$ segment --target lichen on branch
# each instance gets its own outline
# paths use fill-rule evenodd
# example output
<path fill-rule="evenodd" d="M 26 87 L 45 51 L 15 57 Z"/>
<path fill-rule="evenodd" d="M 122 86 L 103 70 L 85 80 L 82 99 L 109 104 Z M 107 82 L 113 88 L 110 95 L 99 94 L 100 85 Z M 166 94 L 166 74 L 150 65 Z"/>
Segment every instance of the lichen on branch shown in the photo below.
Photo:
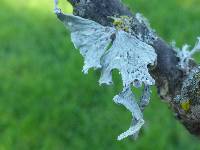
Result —
<path fill-rule="evenodd" d="M 106 76 L 110 78 L 106 82 L 107 84 L 111 82 L 111 74 L 112 69 L 117 68 L 121 72 L 125 72 L 133 69 L 135 63 L 129 63 L 133 61 L 124 61 L 134 59 L 133 54 L 139 54 L 133 50 L 140 50 L 140 46 L 136 46 L 136 49 L 132 48 L 130 50 L 132 54 L 124 53 L 130 51 L 125 47 L 117 48 L 119 53 L 109 56 L 109 59 L 104 60 L 103 57 L 111 53 L 112 47 L 116 47 L 114 42 L 120 37 L 119 34 L 122 30 L 124 38 L 130 37 L 134 42 L 138 41 L 139 45 L 145 45 L 146 49 L 152 49 L 156 54 L 156 61 L 154 59 L 155 54 L 151 55 L 152 60 L 154 60 L 142 65 L 142 67 L 145 71 L 144 73 L 148 80 L 150 79 L 154 79 L 157 90 L 160 97 L 169 103 L 175 115 L 188 130 L 192 134 L 200 136 L 200 117 L 198 117 L 200 109 L 199 108 L 200 99 L 198 95 L 199 87 L 197 86 L 199 83 L 195 77 L 200 73 L 198 66 L 192 58 L 192 56 L 199 48 L 199 43 L 197 43 L 194 49 L 190 52 L 188 51 L 188 47 L 183 47 L 183 51 L 179 51 L 174 47 L 166 43 L 161 37 L 157 36 L 154 30 L 152 30 L 147 20 L 140 13 L 132 14 L 127 7 L 122 4 L 120 0 L 68 0 L 74 6 L 74 15 L 78 16 L 84 19 L 97 23 L 105 28 L 114 29 L 112 36 L 105 36 L 111 39 L 103 40 L 106 44 L 103 47 L 102 53 L 99 55 L 100 61 L 93 60 L 96 62 L 88 68 L 93 67 L 102 69 L 107 68 L 106 73 L 110 73 Z M 124 90 L 114 99 L 116 103 L 122 104 L 129 109 L 130 103 L 130 99 L 134 99 L 130 91 L 130 85 L 128 86 L 124 83 Z M 122 16 L 126 16 L 132 20 L 131 25 L 123 27 L 118 26 L 119 29 L 114 28 L 113 20 L 112 17 L 119 18 Z M 144 106 L 148 104 L 149 100 L 149 82 L 145 82 L 148 83 L 142 97 L 139 106 L 141 113 L 143 110 Z M 136 124 L 133 123 L 136 128 L 131 128 L 121 136 L 119 138 L 125 137 L 131 133 L 135 133 L 136 135 L 135 129 L 140 127 L 143 122 L 141 118 L 139 122 L 134 115 L 133 120 L 136 120 Z M 132 77 L 132 73 L 126 72 L 131 76 L 127 78 L 130 78 L 134 86 L 140 86 L 145 80 L 140 78 L 139 82 L 135 82 L 136 76 Z M 63 21 L 65 18 L 57 6 L 55 10 L 59 19 Z M 120 60 L 124 66 L 120 66 L 121 63 L 114 63 L 117 56 Z M 86 53 L 88 49 L 82 53 L 83 57 L 90 56 Z M 193 87 L 193 85 L 196 90 L 189 91 L 187 87 Z M 183 95 L 187 93 L 189 100 L 185 100 Z M 122 73 L 122 78 L 125 82 L 124 73 Z M 131 47 L 136 44 L 128 43 Z M 109 45 L 105 50 L 105 48 L 108 41 Z M 77 47 L 81 50 L 82 46 L 81 45 Z M 144 54 L 140 57 L 147 58 Z M 121 99 L 125 99 L 129 101 L 121 101 Z M 108 30 L 108 35 L 110 35 L 110 30 Z M 123 55 L 122 59 L 118 56 Z M 177 100 L 177 96 L 179 96 L 178 102 Z M 120 32 L 116 31 L 122 29 Z M 106 60 L 110 60 L 107 63 Z M 155 64 L 152 66 L 149 64 Z M 126 71 L 122 71 L 124 68 Z M 135 109 L 131 109 L 132 112 Z"/>

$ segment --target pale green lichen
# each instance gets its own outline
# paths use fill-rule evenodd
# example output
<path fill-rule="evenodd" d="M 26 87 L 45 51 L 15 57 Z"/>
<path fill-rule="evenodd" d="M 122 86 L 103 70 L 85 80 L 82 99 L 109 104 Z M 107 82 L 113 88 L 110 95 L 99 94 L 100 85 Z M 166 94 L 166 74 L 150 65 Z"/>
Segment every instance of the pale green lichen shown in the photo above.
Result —
<path fill-rule="evenodd" d="M 85 64 L 83 68 L 83 72 L 87 73 L 88 69 L 93 68 L 100 68 L 102 73 L 101 72 L 100 84 L 104 83 L 108 84 L 112 83 L 112 70 L 117 68 L 122 77 L 123 83 L 123 91 L 118 95 L 113 98 L 115 103 L 124 105 L 132 114 L 134 122 L 128 130 L 120 135 L 117 140 L 120 140 L 131 135 L 137 135 L 140 129 L 144 123 L 142 112 L 144 107 L 148 104 L 150 96 L 150 92 L 149 85 L 153 85 L 155 82 L 149 73 L 147 66 L 155 64 L 157 57 L 154 48 L 138 39 L 138 38 L 126 32 L 127 23 L 116 21 L 116 25 L 120 28 L 106 27 L 101 25 L 96 22 L 76 16 L 72 15 L 64 14 L 57 10 L 57 15 L 62 18 L 61 20 L 65 25 L 71 32 L 71 37 L 72 41 L 77 49 L 79 49 L 84 59 Z M 146 87 L 143 93 L 140 103 L 142 105 L 138 105 L 135 99 L 134 95 L 131 90 L 132 85 L 136 87 L 141 86 L 143 83 Z M 123 19 L 127 20 L 127 17 L 122 17 L 122 21 Z M 116 37 L 113 39 L 113 35 Z"/>
<path fill-rule="evenodd" d="M 180 60 L 178 66 L 188 74 L 189 72 L 189 61 L 193 59 L 192 57 L 195 53 L 200 52 L 200 37 L 197 37 L 197 41 L 193 49 L 191 50 L 189 50 L 190 46 L 186 44 L 184 45 L 183 46 L 181 50 L 178 48 L 176 48 L 174 41 L 173 44 L 173 49 L 174 47 L 177 52 L 177 56 Z"/>

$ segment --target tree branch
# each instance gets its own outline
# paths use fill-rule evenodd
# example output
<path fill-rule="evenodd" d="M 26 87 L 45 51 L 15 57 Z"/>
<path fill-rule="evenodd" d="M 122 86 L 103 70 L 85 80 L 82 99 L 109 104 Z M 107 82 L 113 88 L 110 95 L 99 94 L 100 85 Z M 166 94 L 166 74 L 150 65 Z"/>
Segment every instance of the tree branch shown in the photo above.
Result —
<path fill-rule="evenodd" d="M 177 118 L 188 130 L 191 133 L 198 136 L 200 135 L 200 99 L 199 101 L 200 94 L 200 90 L 199 86 L 200 81 L 200 77 L 199 73 L 200 71 L 194 61 L 190 60 L 189 71 L 190 71 L 189 75 L 185 70 L 178 68 L 179 61 L 180 61 L 174 48 L 166 43 L 164 40 L 156 35 L 152 36 L 153 40 L 149 41 L 145 39 L 146 35 L 151 31 L 150 27 L 146 24 L 143 23 L 138 20 L 137 16 L 132 14 L 127 7 L 122 4 L 120 0 L 68 0 L 73 5 L 74 9 L 74 14 L 78 16 L 92 20 L 97 22 L 105 26 L 113 26 L 112 21 L 108 16 L 117 16 L 115 17 L 124 16 L 129 16 L 134 18 L 134 23 L 132 27 L 134 34 L 139 35 L 139 34 L 143 37 L 143 41 L 152 46 L 156 50 L 157 56 L 157 63 L 156 67 L 150 70 L 151 75 L 154 77 L 158 91 L 158 93 L 162 99 L 166 100 L 169 103 Z M 180 102 L 184 97 L 188 102 L 189 109 L 185 110 Z M 177 97 L 179 97 L 179 101 L 177 101 Z"/>

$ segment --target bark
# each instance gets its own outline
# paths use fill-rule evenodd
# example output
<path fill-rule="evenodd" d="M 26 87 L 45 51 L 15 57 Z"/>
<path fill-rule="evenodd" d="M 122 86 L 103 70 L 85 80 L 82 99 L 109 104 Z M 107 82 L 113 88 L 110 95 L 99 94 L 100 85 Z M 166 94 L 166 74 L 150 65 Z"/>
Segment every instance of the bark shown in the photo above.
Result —
<path fill-rule="evenodd" d="M 200 134 L 200 99 L 199 101 L 200 93 L 199 87 L 200 80 L 199 69 L 195 63 L 196 62 L 190 61 L 189 75 L 185 70 L 182 70 L 178 67 L 179 59 L 176 55 L 175 50 L 160 37 L 156 36 L 159 38 L 154 39 L 152 43 L 145 42 L 151 45 L 156 50 L 157 56 L 157 63 L 156 67 L 150 70 L 151 74 L 156 81 L 156 85 L 158 90 L 158 93 L 163 100 L 167 101 L 170 105 L 174 113 L 177 118 L 188 130 L 192 134 L 199 136 Z M 139 22 L 134 14 L 131 13 L 129 9 L 122 4 L 120 0 L 68 0 L 73 6 L 74 10 L 74 14 L 85 18 L 93 20 L 105 26 L 112 26 L 112 20 L 107 16 L 127 16 L 134 17 L 135 22 L 133 29 L 135 33 L 139 33 L 143 36 L 145 36 L 149 30 L 149 27 Z M 175 100 L 179 94 L 180 98 L 186 95 L 189 100 L 189 110 L 184 110 L 179 103 Z"/>

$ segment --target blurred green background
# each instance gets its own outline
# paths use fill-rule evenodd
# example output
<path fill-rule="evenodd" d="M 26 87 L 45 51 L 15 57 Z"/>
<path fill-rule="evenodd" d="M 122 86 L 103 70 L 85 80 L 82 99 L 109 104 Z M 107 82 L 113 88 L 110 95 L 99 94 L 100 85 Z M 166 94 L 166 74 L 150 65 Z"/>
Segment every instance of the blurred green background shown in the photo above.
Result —
<path fill-rule="evenodd" d="M 0 4 L 0 150 L 102 150 L 106 149 L 113 150 L 129 149 L 150 150 L 180 150 L 184 149 L 191 150 L 195 150 L 200 149 L 200 141 L 189 134 L 179 122 L 175 120 L 171 111 L 166 103 L 161 102 L 154 89 L 150 105 L 145 111 L 145 117 L 146 123 L 138 140 L 134 141 L 129 138 L 119 142 L 115 139 L 119 134 L 129 128 L 131 115 L 124 107 L 116 105 L 112 100 L 113 96 L 117 94 L 121 88 L 121 82 L 118 73 L 114 71 L 114 78 L 115 86 L 98 86 L 99 71 L 91 71 L 86 76 L 81 72 L 83 64 L 83 60 L 78 51 L 74 49 L 69 37 L 69 33 L 57 19 L 53 13 L 53 4 L 52 0 L 1 0 Z M 192 45 L 196 42 L 196 38 L 200 33 L 200 18 L 199 20 L 200 9 L 199 0 L 169 0 L 165 1 L 155 0 L 124 0 L 124 3 L 134 12 L 142 12 L 149 20 L 153 28 L 165 39 L 169 42 L 175 39 L 179 47 L 186 42 Z M 63 11 L 71 13 L 72 9 L 65 0 L 61 0 Z"/>

